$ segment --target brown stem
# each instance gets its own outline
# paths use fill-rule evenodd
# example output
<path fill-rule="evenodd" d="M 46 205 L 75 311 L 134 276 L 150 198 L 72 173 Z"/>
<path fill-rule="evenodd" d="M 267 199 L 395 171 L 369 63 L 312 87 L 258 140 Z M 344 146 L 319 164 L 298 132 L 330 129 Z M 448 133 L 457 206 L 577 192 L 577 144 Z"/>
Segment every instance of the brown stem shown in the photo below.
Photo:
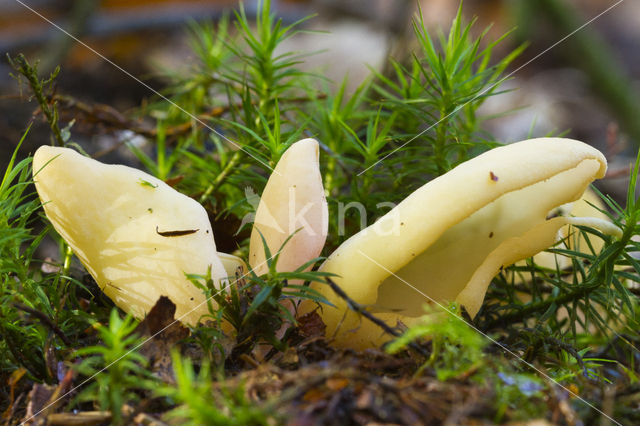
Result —
<path fill-rule="evenodd" d="M 355 312 L 363 316 L 381 328 L 385 332 L 394 337 L 399 337 L 402 333 L 396 328 L 391 327 L 386 323 L 369 312 L 361 305 L 349 297 L 331 278 L 327 277 L 326 281 L 334 292 L 334 293 L 347 302 L 348 307 Z M 428 357 L 429 355 L 422 347 L 413 342 L 411 342 L 407 345 L 421 355 Z"/>
<path fill-rule="evenodd" d="M 64 146 L 65 144 L 58 123 L 58 118 L 57 105 L 55 100 L 50 102 L 44 94 L 43 84 L 51 84 L 60 69 L 56 69 L 47 80 L 41 81 L 38 76 L 37 65 L 31 66 L 23 54 L 19 54 L 16 58 L 12 58 L 7 54 L 8 61 L 15 70 L 25 77 L 41 110 L 45 116 L 54 136 L 53 143 L 55 145 Z"/>
<path fill-rule="evenodd" d="M 42 322 L 50 328 L 55 334 L 59 336 L 62 341 L 68 346 L 72 346 L 72 343 L 67 337 L 64 333 L 53 321 L 53 320 L 43 313 L 41 312 L 21 304 L 14 303 L 14 308 L 21 310 L 30 314 L 38 318 Z"/>

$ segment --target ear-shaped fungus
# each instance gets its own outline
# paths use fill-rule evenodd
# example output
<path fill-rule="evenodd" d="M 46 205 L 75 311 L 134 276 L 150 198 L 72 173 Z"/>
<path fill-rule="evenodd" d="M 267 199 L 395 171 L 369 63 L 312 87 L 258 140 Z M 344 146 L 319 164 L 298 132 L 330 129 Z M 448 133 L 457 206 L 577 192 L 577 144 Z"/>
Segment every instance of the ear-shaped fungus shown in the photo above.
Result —
<path fill-rule="evenodd" d="M 121 165 L 106 165 L 66 148 L 43 146 L 36 151 L 33 162 L 36 187 L 46 214 L 56 230 L 70 246 L 104 292 L 121 308 L 137 317 L 142 317 L 150 310 L 161 295 L 167 296 L 177 305 L 176 318 L 190 324 L 196 324 L 201 316 L 208 312 L 204 294 L 185 277 L 185 273 L 205 275 L 209 267 L 216 286 L 222 288 L 226 283 L 227 273 L 217 253 L 211 226 L 205 209 L 194 200 L 178 192 L 160 180 L 139 170 Z M 242 264 L 241 260 L 226 260 L 231 270 Z"/>
<path fill-rule="evenodd" d="M 325 243 L 328 230 L 328 209 L 319 167 L 319 152 L 317 140 L 311 139 L 303 139 L 291 145 L 283 154 L 270 177 L 262 194 L 256 213 L 250 241 L 249 263 L 254 272 L 259 275 L 266 273 L 269 269 L 264 247 L 265 242 L 273 257 L 280 251 L 276 265 L 277 272 L 292 272 L 309 261 L 319 256 Z M 292 303 L 280 303 L 294 316 L 297 300 L 288 300 Z M 276 338 L 281 338 L 289 327 L 286 323 L 276 333 Z M 259 358 L 269 349 L 264 349 L 257 353 Z M 299 286 L 303 282 L 290 282 Z"/>
<path fill-rule="evenodd" d="M 587 217 L 601 220 L 607 222 L 611 222 L 607 215 L 602 212 L 607 209 L 599 196 L 592 189 L 588 188 L 579 200 L 569 203 L 563 205 L 551 212 L 550 216 L 560 216 Z M 569 225 L 565 225 L 559 231 L 558 237 L 564 241 L 556 247 L 558 248 L 590 252 L 589 244 L 594 252 L 598 253 L 604 245 L 604 241 L 597 237 L 589 236 L 579 232 L 576 228 Z M 535 265 L 551 269 L 565 269 L 571 265 L 571 258 L 564 255 L 546 251 L 536 254 L 533 258 Z M 516 263 L 518 265 L 523 265 L 527 262 L 523 260 Z"/>
<path fill-rule="evenodd" d="M 258 276 L 268 270 L 261 233 L 273 257 L 280 250 L 283 244 L 287 241 L 279 256 L 276 268 L 279 272 L 293 271 L 319 255 L 325 243 L 328 230 L 328 209 L 319 168 L 319 156 L 318 143 L 313 139 L 304 139 L 292 144 L 283 154 L 270 177 L 262 194 L 256 213 L 250 243 L 249 264 Z"/>
<path fill-rule="evenodd" d="M 366 306 L 377 316 L 393 327 L 400 321 L 408 326 L 423 314 L 423 305 L 431 300 L 440 303 L 458 301 L 472 317 L 477 314 L 491 280 L 500 269 L 552 246 L 557 240 L 558 230 L 568 223 L 590 224 L 614 233 L 619 231 L 614 225 L 601 219 L 549 217 L 550 213 L 560 205 L 579 199 L 590 183 L 606 173 L 606 160 L 599 151 L 579 141 L 556 138 L 543 138 L 524 141 L 494 149 L 464 163 L 418 189 L 373 225 L 348 239 L 322 265 L 321 270 L 337 274 L 336 283 L 355 301 Z M 339 346 L 362 348 L 378 345 L 388 339 L 378 327 L 349 310 L 344 300 L 336 296 L 328 286 L 313 283 L 313 287 L 324 295 L 335 307 L 323 306 L 321 315 L 327 327 L 326 333 Z M 301 307 L 301 313 L 314 309 L 314 303 L 306 302 Z"/>

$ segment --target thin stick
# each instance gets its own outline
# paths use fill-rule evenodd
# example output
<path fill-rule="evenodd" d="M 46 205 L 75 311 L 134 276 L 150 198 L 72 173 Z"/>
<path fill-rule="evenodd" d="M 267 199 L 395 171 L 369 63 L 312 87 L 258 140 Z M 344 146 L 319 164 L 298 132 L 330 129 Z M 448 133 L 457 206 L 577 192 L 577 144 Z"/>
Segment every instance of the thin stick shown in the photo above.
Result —
<path fill-rule="evenodd" d="M 363 306 L 356 302 L 347 295 L 331 278 L 327 277 L 326 281 L 334 292 L 341 298 L 346 301 L 350 309 L 363 316 L 381 328 L 385 332 L 395 337 L 400 337 L 402 333 L 397 328 L 391 327 L 382 320 L 378 318 L 366 310 Z M 422 347 L 411 341 L 408 346 L 421 355 L 428 357 L 429 355 Z"/>
<path fill-rule="evenodd" d="M 41 312 L 21 304 L 14 303 L 13 306 L 18 309 L 28 313 L 38 318 L 42 322 L 46 324 L 55 334 L 59 336 L 62 341 L 68 346 L 72 346 L 72 342 L 68 339 L 64 333 L 48 316 Z"/>

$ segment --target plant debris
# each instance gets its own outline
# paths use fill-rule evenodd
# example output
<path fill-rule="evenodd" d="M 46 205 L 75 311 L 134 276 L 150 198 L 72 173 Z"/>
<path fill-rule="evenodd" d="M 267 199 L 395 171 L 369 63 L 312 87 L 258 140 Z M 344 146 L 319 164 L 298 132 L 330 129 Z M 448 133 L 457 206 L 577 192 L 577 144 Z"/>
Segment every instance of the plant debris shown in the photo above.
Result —
<path fill-rule="evenodd" d="M 193 234 L 199 231 L 199 229 L 189 230 L 185 230 L 163 231 L 159 231 L 159 227 L 157 225 L 156 228 L 156 233 L 164 237 L 175 237 L 189 235 L 189 234 Z"/>

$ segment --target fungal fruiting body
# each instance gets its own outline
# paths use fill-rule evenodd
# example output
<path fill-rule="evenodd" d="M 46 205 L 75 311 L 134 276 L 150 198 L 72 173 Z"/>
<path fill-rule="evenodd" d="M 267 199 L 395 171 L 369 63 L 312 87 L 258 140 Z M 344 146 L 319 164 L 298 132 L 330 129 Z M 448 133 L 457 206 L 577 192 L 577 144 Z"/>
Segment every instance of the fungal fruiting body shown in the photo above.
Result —
<path fill-rule="evenodd" d="M 278 256 L 275 268 L 277 272 L 291 272 L 320 255 L 326 240 L 328 229 L 328 209 L 319 167 L 319 150 L 317 141 L 313 139 L 304 139 L 292 144 L 283 154 L 269 178 L 261 197 L 256 212 L 250 242 L 249 262 L 252 269 L 258 276 L 267 272 L 269 268 L 264 245 L 268 247 L 272 257 Z M 297 302 L 296 298 L 281 301 L 282 306 L 294 316 Z M 276 338 L 281 338 L 290 324 L 286 323 L 276 332 Z M 299 285 L 303 282 L 292 280 L 288 284 Z"/>
<path fill-rule="evenodd" d="M 35 185 L 47 216 L 58 233 L 63 237 L 106 295 L 121 308 L 139 318 L 147 314 L 161 295 L 168 296 L 176 305 L 176 318 L 194 326 L 208 311 L 204 293 L 185 277 L 185 273 L 206 275 L 209 268 L 216 287 L 222 288 L 227 284 L 227 278 L 243 262 L 226 257 L 225 262 L 231 271 L 227 272 L 217 252 L 212 229 L 205 209 L 194 200 L 178 192 L 160 180 L 139 170 L 121 165 L 107 165 L 83 156 L 68 148 L 42 146 L 35 153 L 33 163 Z"/>
<path fill-rule="evenodd" d="M 268 271 L 268 267 L 262 237 L 273 256 L 281 250 L 275 269 L 280 272 L 293 271 L 319 255 L 325 243 L 328 230 L 328 210 L 319 167 L 319 156 L 318 143 L 313 139 L 304 139 L 292 144 L 283 154 L 268 180 L 259 202 L 251 235 L 249 261 L 251 267 L 256 274 L 261 275 Z"/>
<path fill-rule="evenodd" d="M 542 251 L 556 243 L 559 229 L 569 223 L 590 224 L 614 233 L 619 229 L 604 220 L 559 216 L 548 219 L 549 213 L 559 206 L 579 199 L 592 181 L 603 176 L 606 170 L 606 160 L 599 151 L 579 141 L 556 138 L 542 138 L 524 141 L 493 149 L 460 165 L 419 188 L 374 224 L 348 239 L 326 260 L 319 270 L 337 274 L 335 281 L 353 300 L 370 308 L 371 312 L 393 327 L 399 322 L 409 325 L 420 318 L 425 303 L 459 302 L 473 318 L 478 312 L 491 279 L 504 267 Z M 378 327 L 349 310 L 344 300 L 338 297 L 326 286 L 313 283 L 313 287 L 324 295 L 334 306 L 323 306 L 320 312 L 327 327 L 326 333 L 337 345 L 359 349 L 378 345 L 388 339 Z M 314 303 L 306 302 L 301 307 L 301 313 L 314 309 Z"/>
<path fill-rule="evenodd" d="M 549 216 L 553 217 L 558 216 L 572 217 L 573 224 L 579 225 L 580 218 L 588 218 L 592 225 L 596 225 L 595 221 L 601 221 L 601 224 L 593 227 L 609 227 L 614 226 L 607 215 L 602 212 L 606 211 L 606 207 L 598 195 L 588 187 L 579 200 L 565 204 L 552 211 Z M 555 247 L 562 249 L 567 249 L 588 252 L 592 249 L 594 253 L 598 253 L 604 245 L 604 241 L 600 238 L 589 236 L 579 231 L 571 225 L 567 224 L 560 229 L 558 233 L 558 240 L 562 242 Z M 555 270 L 556 268 L 561 270 L 571 266 L 571 258 L 566 255 L 544 251 L 533 256 L 533 260 L 537 266 Z M 527 261 L 523 260 L 516 263 L 518 265 L 525 265 Z M 514 277 L 517 281 L 521 281 L 520 277 Z"/>

